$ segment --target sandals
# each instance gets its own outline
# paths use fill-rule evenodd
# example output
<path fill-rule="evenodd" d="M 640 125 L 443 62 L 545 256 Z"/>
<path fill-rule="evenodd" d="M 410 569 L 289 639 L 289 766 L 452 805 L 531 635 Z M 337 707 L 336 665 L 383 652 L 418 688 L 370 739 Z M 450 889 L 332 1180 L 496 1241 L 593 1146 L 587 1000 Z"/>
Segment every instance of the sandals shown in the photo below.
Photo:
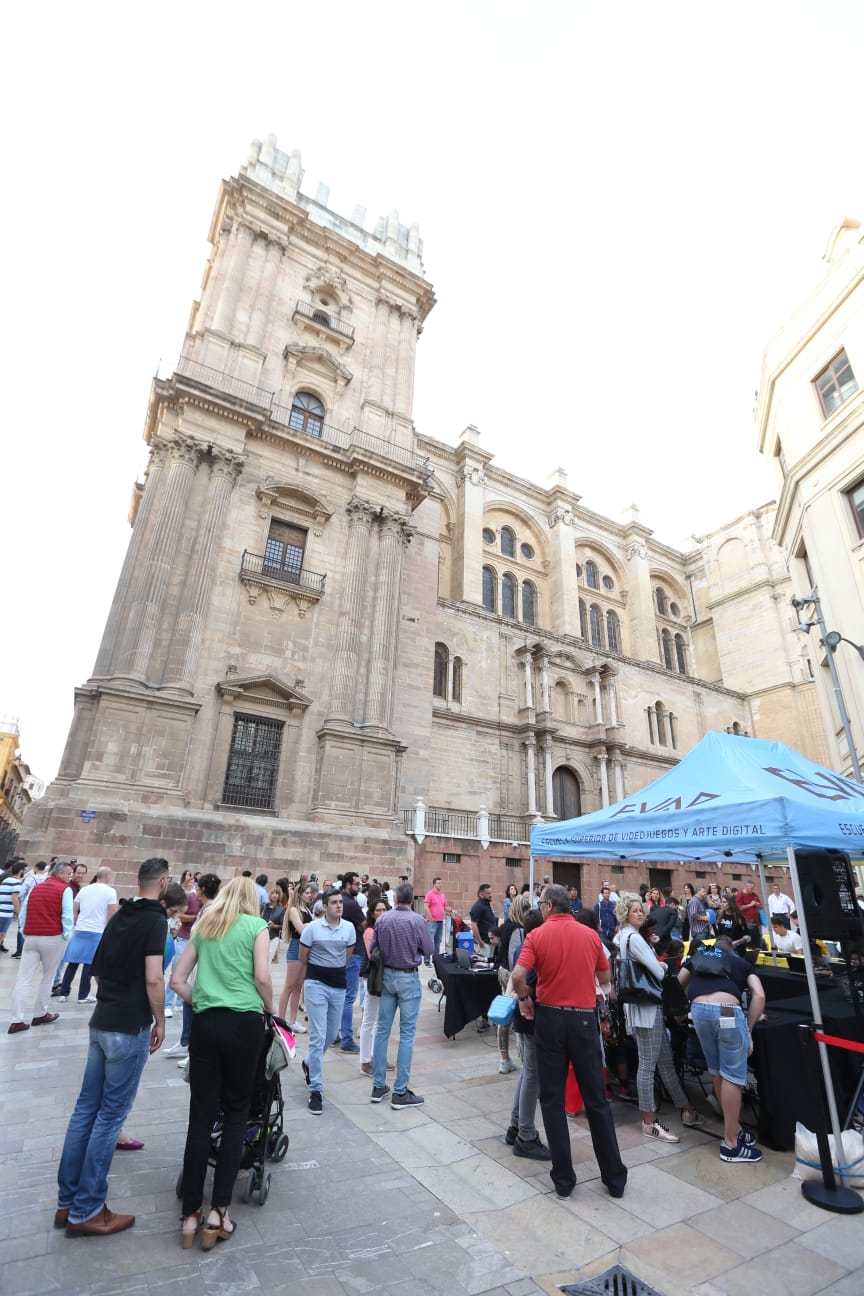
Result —
<path fill-rule="evenodd" d="M 192 1215 L 180 1217 L 181 1229 L 181 1243 L 182 1249 L 191 1249 L 201 1227 L 204 1221 L 204 1217 L 199 1211 Z M 197 1222 L 193 1231 L 183 1227 L 187 1220 L 193 1219 Z"/>
<path fill-rule="evenodd" d="M 233 1221 L 228 1221 L 231 1225 L 230 1229 L 225 1228 L 226 1218 L 228 1207 L 222 1208 L 213 1207 L 212 1210 L 219 1214 L 219 1225 L 204 1224 L 201 1239 L 201 1246 L 202 1250 L 212 1249 L 218 1241 L 224 1241 L 233 1237 L 237 1230 L 237 1224 Z"/>

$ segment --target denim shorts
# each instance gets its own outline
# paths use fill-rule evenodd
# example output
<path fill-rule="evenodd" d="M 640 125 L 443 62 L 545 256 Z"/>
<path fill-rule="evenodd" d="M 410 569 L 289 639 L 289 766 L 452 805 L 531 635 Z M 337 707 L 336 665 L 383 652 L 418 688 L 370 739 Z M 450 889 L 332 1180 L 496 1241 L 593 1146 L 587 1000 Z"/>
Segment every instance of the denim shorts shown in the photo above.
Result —
<path fill-rule="evenodd" d="M 287 947 L 285 956 L 286 962 L 290 962 L 299 961 L 299 950 L 300 942 L 299 937 L 291 937 Z"/>
<path fill-rule="evenodd" d="M 720 1026 L 722 1008 L 728 1006 L 718 1003 L 692 1002 L 691 1007 L 693 1023 L 710 1073 L 742 1087 L 746 1082 L 749 1035 L 746 1018 L 740 1006 L 734 1005 L 734 1017 L 723 1019 L 734 1024 L 730 1027 Z"/>

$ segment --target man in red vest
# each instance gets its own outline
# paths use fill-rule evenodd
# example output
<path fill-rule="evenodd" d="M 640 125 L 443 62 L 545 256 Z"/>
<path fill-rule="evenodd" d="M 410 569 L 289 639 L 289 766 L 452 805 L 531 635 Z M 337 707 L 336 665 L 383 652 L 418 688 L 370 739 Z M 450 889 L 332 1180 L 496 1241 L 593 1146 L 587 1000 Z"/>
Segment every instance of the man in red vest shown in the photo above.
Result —
<path fill-rule="evenodd" d="M 26 941 L 12 998 L 12 1020 L 7 1033 L 13 1034 L 56 1021 L 60 1014 L 48 1012 L 52 982 L 73 928 L 73 896 L 68 884 L 73 870 L 69 863 L 56 863 L 46 881 L 32 890 L 28 898 L 24 933 Z M 40 969 L 42 974 L 34 1003 L 32 1020 L 28 1022 L 25 1007 L 33 980 Z"/>

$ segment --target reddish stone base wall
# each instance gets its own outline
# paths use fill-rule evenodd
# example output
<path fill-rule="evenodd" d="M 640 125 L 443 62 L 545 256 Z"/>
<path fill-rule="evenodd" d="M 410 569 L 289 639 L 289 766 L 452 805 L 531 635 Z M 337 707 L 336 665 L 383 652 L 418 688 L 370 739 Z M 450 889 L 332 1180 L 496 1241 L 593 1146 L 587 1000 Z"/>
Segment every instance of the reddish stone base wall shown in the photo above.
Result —
<path fill-rule="evenodd" d="M 271 878 L 316 874 L 322 882 L 349 868 L 395 882 L 400 874 L 413 874 L 413 841 L 402 834 L 342 824 L 318 824 L 265 818 L 261 816 L 180 810 L 139 804 L 97 811 L 93 822 L 82 822 L 79 805 L 67 800 L 48 801 L 47 797 L 30 808 L 17 849 L 31 864 L 40 858 L 76 858 L 88 867 L 90 877 L 99 865 L 107 865 L 115 872 L 115 884 L 123 894 L 134 892 L 138 866 L 148 856 L 166 857 L 177 880 L 185 869 L 214 873 L 226 880 L 248 868 Z"/>

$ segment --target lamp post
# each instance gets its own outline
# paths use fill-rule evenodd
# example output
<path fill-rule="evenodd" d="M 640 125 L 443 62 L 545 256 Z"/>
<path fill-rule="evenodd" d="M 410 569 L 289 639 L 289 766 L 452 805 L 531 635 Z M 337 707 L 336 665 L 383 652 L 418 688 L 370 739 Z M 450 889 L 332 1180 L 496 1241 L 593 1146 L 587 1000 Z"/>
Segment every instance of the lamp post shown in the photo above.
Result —
<path fill-rule="evenodd" d="M 803 598 L 793 597 L 791 601 L 794 608 L 800 613 L 806 608 L 811 607 L 814 619 L 810 620 L 799 619 L 797 630 L 807 635 L 814 626 L 818 626 L 820 634 L 820 643 L 826 648 L 829 668 L 839 712 L 846 739 L 854 777 L 860 783 L 864 782 L 852 736 L 850 721 L 834 659 L 834 654 L 840 642 L 851 643 L 864 661 L 864 646 L 857 645 L 835 631 L 828 632 L 824 620 L 819 597 L 814 591 Z"/>

